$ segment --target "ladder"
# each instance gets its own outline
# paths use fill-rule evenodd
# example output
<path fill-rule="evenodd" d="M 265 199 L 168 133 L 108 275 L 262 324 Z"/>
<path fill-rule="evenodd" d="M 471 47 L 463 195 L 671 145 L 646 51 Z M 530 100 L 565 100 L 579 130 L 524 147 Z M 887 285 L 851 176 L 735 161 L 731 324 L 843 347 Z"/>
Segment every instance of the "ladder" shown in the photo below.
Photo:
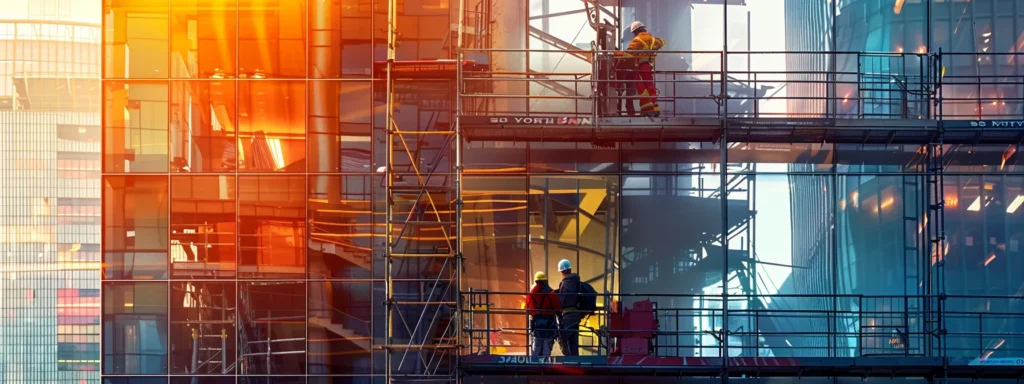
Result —
<path fill-rule="evenodd" d="M 922 262 L 927 256 L 925 244 L 927 240 L 927 221 L 925 201 L 922 196 L 922 176 L 915 174 L 905 174 L 903 178 L 902 193 L 903 241 L 903 258 L 904 294 L 907 298 L 904 303 L 905 315 L 901 325 L 903 338 L 903 354 L 913 354 L 923 346 L 915 345 L 916 339 L 910 336 L 922 334 L 922 326 L 920 318 L 923 310 L 923 299 L 921 295 L 924 291 L 922 284 Z"/>
<path fill-rule="evenodd" d="M 940 131 L 938 144 L 928 145 L 927 169 L 926 176 L 928 185 L 926 193 L 928 205 L 927 216 L 928 255 L 929 259 L 921 268 L 927 278 L 923 285 L 927 299 L 924 314 L 925 320 L 924 329 L 932 336 L 928 338 L 927 352 L 937 356 L 946 356 L 946 329 L 943 315 L 946 297 L 945 288 L 944 260 L 948 247 L 944 226 L 945 217 L 944 210 L 945 203 L 944 196 L 944 184 L 945 148 Z"/>

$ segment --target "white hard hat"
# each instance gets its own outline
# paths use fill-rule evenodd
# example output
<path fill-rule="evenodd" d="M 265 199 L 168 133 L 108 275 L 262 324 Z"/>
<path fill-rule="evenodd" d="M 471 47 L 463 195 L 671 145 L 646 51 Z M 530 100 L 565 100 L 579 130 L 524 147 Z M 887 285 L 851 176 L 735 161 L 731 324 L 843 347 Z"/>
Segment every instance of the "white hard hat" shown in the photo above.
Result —
<path fill-rule="evenodd" d="M 645 26 L 642 22 L 638 21 L 634 21 L 630 26 L 630 32 L 637 32 L 635 31 L 641 28 L 644 28 Z"/>
<path fill-rule="evenodd" d="M 570 261 L 566 259 L 563 259 L 557 264 L 559 272 L 564 272 L 562 271 L 570 270 L 572 267 Z"/>

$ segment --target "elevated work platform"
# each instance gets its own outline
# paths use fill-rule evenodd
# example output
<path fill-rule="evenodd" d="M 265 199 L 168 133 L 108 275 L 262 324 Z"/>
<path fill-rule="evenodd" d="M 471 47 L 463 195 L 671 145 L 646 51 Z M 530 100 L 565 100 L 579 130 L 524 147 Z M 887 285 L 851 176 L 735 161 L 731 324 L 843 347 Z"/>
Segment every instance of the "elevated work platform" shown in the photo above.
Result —
<path fill-rule="evenodd" d="M 586 117 L 468 116 L 462 119 L 462 127 L 467 141 L 483 141 L 606 142 L 719 142 L 725 130 L 729 142 L 772 143 L 814 143 L 917 144 L 935 142 L 941 134 L 946 144 L 1014 144 L 1024 142 L 1024 120 L 1000 120 L 954 121 L 887 119 L 851 119 L 723 118 L 675 118 L 615 117 L 593 118 Z"/>
<path fill-rule="evenodd" d="M 1012 97 L 969 100 L 956 96 L 956 87 L 943 90 L 943 54 L 898 54 L 886 59 L 901 64 L 881 69 L 865 65 L 854 72 L 840 72 L 810 76 L 806 73 L 782 71 L 727 71 L 724 64 L 735 54 L 744 58 L 764 52 L 660 52 L 668 60 L 704 55 L 704 62 L 719 60 L 719 70 L 655 70 L 653 83 L 658 89 L 657 102 L 661 109 L 657 116 L 639 116 L 636 90 L 629 70 L 623 70 L 614 51 L 579 51 L 590 60 L 591 71 L 539 72 L 516 73 L 491 69 L 485 58 L 458 71 L 460 128 L 467 141 L 537 141 L 609 143 L 622 142 L 719 142 L 724 135 L 728 142 L 773 143 L 814 143 L 923 144 L 941 142 L 952 144 L 1016 144 L 1024 140 L 1024 115 L 1007 104 L 1019 103 Z M 779 56 L 839 55 L 862 61 L 874 58 L 870 53 L 771 53 Z M 485 57 L 495 52 L 483 50 L 465 50 L 465 57 Z M 529 50 L 529 54 L 540 54 L 546 51 Z M 811 87 L 815 93 L 804 94 Z"/>

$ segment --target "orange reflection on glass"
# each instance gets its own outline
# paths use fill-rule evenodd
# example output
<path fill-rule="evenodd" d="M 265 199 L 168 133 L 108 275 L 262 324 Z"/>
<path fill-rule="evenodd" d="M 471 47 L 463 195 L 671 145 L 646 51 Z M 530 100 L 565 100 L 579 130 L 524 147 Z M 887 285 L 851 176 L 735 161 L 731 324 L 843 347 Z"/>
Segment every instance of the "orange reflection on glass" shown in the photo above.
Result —
<path fill-rule="evenodd" d="M 308 118 L 308 130 L 309 172 L 371 172 L 371 141 L 372 129 L 370 122 L 372 112 L 371 95 L 372 91 L 370 82 L 360 82 L 324 80 L 309 81 Z"/>
<path fill-rule="evenodd" d="M 309 224 L 309 278 L 369 278 L 371 269 L 372 217 L 371 199 L 372 195 L 370 176 L 354 175 L 352 176 L 312 176 L 309 180 L 308 216 Z"/>
<path fill-rule="evenodd" d="M 238 207 L 239 229 L 238 233 L 239 259 L 239 274 L 243 277 L 300 277 L 305 275 L 305 228 L 305 209 L 306 205 L 305 178 L 301 176 L 274 175 L 250 176 L 243 175 L 238 178 Z"/>
<path fill-rule="evenodd" d="M 230 80 L 216 80 L 212 81 L 171 81 L 170 144 L 170 159 L 172 172 L 232 172 L 237 169 L 237 142 L 236 137 L 238 129 L 236 111 L 235 82 Z"/>
<path fill-rule="evenodd" d="M 103 250 L 104 276 L 108 279 L 167 279 L 168 241 L 167 192 L 168 186 L 167 176 L 105 176 L 104 180 L 103 203 Z"/>
<path fill-rule="evenodd" d="M 237 158 L 240 171 L 255 172 L 305 172 L 305 83 L 301 81 L 279 81 L 249 80 L 238 82 L 238 114 L 239 128 L 237 134 Z"/>
<path fill-rule="evenodd" d="M 134 0 L 104 0 L 103 5 L 105 36 L 103 40 L 104 56 L 104 78 L 168 78 L 170 74 L 168 70 L 168 2 L 157 0 L 138 1 Z"/>
<path fill-rule="evenodd" d="M 235 0 L 171 0 L 171 53 L 172 77 L 177 78 L 198 78 L 235 77 L 237 42 L 237 5 Z"/>
<path fill-rule="evenodd" d="M 373 34 L 367 31 L 374 31 L 371 10 L 372 4 L 362 0 L 343 0 L 339 1 L 309 1 L 309 78 L 369 77 L 373 53 L 371 49 L 371 41 Z"/>
<path fill-rule="evenodd" d="M 168 114 L 168 86 L 166 81 L 104 81 L 103 129 L 104 147 L 104 171 L 110 173 L 133 172 L 166 172 L 168 168 L 167 140 Z"/>
<path fill-rule="evenodd" d="M 171 177 L 171 248 L 170 255 L 172 270 L 172 278 L 204 278 L 233 277 L 236 266 L 236 211 L 235 207 L 236 183 L 235 176 L 189 176 L 183 175 Z"/>
<path fill-rule="evenodd" d="M 238 5 L 239 61 L 237 78 L 306 78 L 306 56 L 305 49 L 306 19 L 306 1 L 275 0 L 239 0 Z"/>

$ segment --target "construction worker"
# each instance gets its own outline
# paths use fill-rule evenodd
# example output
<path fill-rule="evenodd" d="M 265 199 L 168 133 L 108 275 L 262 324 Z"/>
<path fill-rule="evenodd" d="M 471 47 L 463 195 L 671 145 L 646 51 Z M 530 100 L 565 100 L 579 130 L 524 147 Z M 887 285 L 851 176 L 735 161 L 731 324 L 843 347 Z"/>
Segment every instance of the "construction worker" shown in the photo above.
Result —
<path fill-rule="evenodd" d="M 637 67 L 636 58 L 623 54 L 615 56 L 614 67 L 614 73 L 615 81 L 613 85 L 621 99 L 625 104 L 626 116 L 636 116 L 636 111 L 633 97 L 637 95 L 636 89 L 637 74 Z M 616 101 L 616 107 L 621 114 L 622 111 L 622 104 Z"/>
<path fill-rule="evenodd" d="M 656 53 L 652 52 L 660 49 L 666 44 L 663 39 L 655 37 L 648 33 L 645 25 L 639 21 L 635 21 L 630 25 L 630 30 L 634 35 L 624 55 L 636 58 L 636 91 L 640 97 L 640 108 L 642 114 L 655 117 L 660 116 L 660 109 L 657 103 L 657 91 L 654 81 L 654 64 Z"/>
<path fill-rule="evenodd" d="M 535 285 L 527 296 L 526 308 L 530 317 L 530 328 L 533 339 L 532 356 L 550 356 L 553 348 L 554 342 L 559 333 L 557 318 L 561 313 L 561 306 L 557 296 L 548 284 L 548 278 L 544 272 L 538 271 L 534 277 Z"/>
<path fill-rule="evenodd" d="M 559 301 L 562 309 L 562 314 L 560 323 L 561 327 L 561 333 L 559 339 L 559 344 L 564 356 L 579 356 L 579 336 L 580 322 L 584 316 L 583 312 L 577 311 L 577 307 L 579 300 L 578 296 L 581 288 L 581 281 L 579 275 L 572 272 L 572 266 L 569 260 L 563 259 L 557 265 L 559 271 L 562 275 L 562 279 L 559 285 L 558 292 Z"/>

